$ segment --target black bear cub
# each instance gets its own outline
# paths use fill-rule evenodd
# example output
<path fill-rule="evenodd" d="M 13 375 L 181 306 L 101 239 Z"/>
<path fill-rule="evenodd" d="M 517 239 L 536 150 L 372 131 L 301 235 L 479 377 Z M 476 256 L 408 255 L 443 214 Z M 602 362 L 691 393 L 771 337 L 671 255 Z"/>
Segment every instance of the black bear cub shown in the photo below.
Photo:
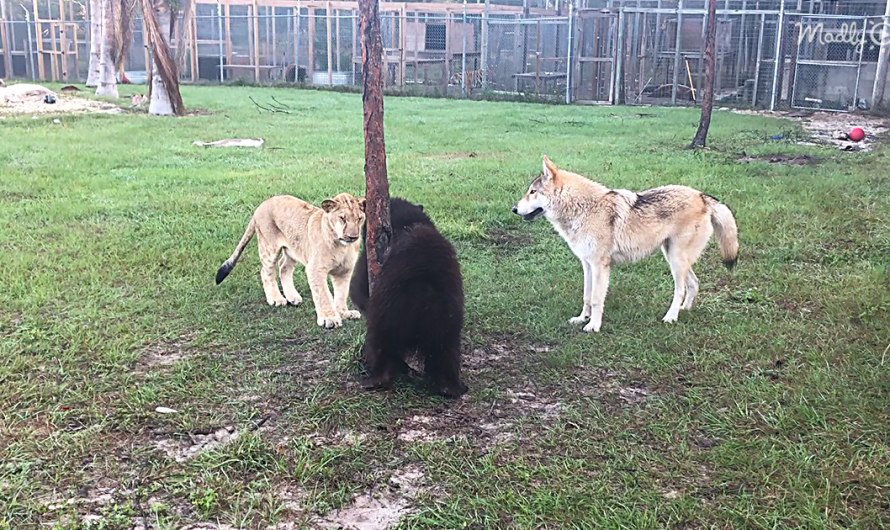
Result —
<path fill-rule="evenodd" d="M 369 297 L 366 253 L 364 244 L 353 274 L 350 287 L 351 301 L 367 318 L 367 336 L 362 351 L 363 362 L 370 375 L 362 381 L 362 386 L 369 389 L 389 387 L 395 378 L 410 371 L 405 359 L 413 357 L 422 363 L 424 375 L 430 380 L 438 392 L 448 397 L 459 397 L 468 390 L 460 379 L 461 354 L 460 349 L 464 302 L 461 272 L 454 248 L 438 231 L 420 206 L 393 196 L 390 201 L 390 213 L 393 232 L 389 254 L 382 268 L 373 293 Z"/>

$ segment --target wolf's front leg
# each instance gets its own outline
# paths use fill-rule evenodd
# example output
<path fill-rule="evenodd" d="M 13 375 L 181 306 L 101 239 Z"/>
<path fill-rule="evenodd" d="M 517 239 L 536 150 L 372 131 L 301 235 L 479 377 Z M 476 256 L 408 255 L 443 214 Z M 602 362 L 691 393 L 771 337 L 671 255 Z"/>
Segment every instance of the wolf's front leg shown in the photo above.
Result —
<path fill-rule="evenodd" d="M 312 295 L 315 306 L 317 317 L 317 324 L 328 329 L 340 327 L 342 324 L 342 319 L 335 309 L 334 302 L 328 287 L 327 279 L 328 271 L 326 267 L 317 264 L 310 261 L 306 266 L 307 279 Z"/>
<path fill-rule="evenodd" d="M 347 300 L 349 291 L 349 287 L 351 279 L 351 274 L 348 273 L 336 276 L 332 276 L 332 281 L 334 293 L 334 308 L 338 315 L 343 319 L 357 319 L 361 317 L 359 311 L 348 309 Z"/>
<path fill-rule="evenodd" d="M 579 316 L 571 318 L 569 321 L 570 324 L 580 324 L 586 322 L 590 318 L 592 310 L 591 302 L 593 279 L 593 273 L 591 265 L 586 260 L 582 259 L 583 272 L 584 276 L 584 284 L 583 305 L 582 312 Z"/>

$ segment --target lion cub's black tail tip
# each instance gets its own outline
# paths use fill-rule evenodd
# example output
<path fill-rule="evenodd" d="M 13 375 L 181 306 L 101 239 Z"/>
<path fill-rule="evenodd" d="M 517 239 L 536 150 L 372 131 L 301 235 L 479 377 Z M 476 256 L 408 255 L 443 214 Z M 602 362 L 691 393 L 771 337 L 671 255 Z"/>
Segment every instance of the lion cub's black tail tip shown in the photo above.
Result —
<path fill-rule="evenodd" d="M 219 267 L 216 276 L 216 284 L 219 285 L 230 273 L 233 269 L 235 265 L 227 261 Z"/>

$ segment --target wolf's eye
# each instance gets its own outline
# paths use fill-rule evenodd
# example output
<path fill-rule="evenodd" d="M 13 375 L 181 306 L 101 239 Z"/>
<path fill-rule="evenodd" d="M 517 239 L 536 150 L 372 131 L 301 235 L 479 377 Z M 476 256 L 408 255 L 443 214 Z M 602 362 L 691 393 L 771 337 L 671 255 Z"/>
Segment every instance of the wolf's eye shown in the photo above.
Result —
<path fill-rule="evenodd" d="M 530 189 L 530 194 L 533 195 L 537 193 L 537 190 L 533 189 L 531 191 Z"/>

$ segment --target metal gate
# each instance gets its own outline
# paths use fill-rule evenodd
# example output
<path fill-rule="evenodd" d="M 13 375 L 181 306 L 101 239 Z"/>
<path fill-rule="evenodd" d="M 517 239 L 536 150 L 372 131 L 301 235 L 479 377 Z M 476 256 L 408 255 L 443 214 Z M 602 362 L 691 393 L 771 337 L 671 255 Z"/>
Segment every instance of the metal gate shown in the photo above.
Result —
<path fill-rule="evenodd" d="M 578 64 L 579 70 L 577 79 L 573 84 L 574 100 L 581 103 L 615 103 L 615 78 L 616 72 L 615 63 L 618 52 L 619 40 L 617 33 L 619 25 L 617 13 L 603 10 L 585 10 L 579 10 L 578 17 L 579 40 L 578 45 Z"/>
<path fill-rule="evenodd" d="M 793 30 L 797 61 L 792 61 L 794 70 L 791 106 L 798 108 L 843 111 L 854 110 L 860 103 L 863 68 L 863 59 L 871 59 L 870 54 L 878 55 L 869 38 L 869 17 L 862 17 L 816 15 L 818 16 L 803 16 Z"/>

